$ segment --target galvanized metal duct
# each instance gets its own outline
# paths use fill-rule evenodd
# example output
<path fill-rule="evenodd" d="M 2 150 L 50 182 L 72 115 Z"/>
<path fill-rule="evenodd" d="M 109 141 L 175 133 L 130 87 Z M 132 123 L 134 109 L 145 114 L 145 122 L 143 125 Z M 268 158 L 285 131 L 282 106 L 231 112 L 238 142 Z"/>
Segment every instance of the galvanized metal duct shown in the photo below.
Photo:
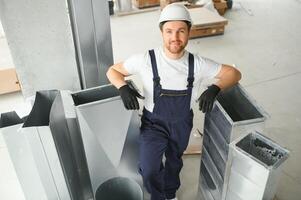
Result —
<path fill-rule="evenodd" d="M 244 90 L 241 85 L 237 84 L 231 88 L 220 93 L 214 106 L 212 111 L 205 116 L 203 145 L 200 175 L 199 194 L 201 195 L 201 199 L 212 200 L 221 200 L 225 199 L 228 182 L 230 165 L 229 164 L 229 144 L 238 137 L 255 130 L 259 131 L 263 130 L 266 114 Z"/>
<path fill-rule="evenodd" d="M 116 177 L 111 179 L 110 179 L 102 184 L 97 190 L 96 193 L 96 200 L 140 200 L 142 199 L 142 195 L 140 187 L 136 182 L 128 178 L 120 177 Z"/>
<path fill-rule="evenodd" d="M 23 123 L 23 121 L 18 115 L 15 111 L 10 111 L 12 112 L 2 113 L 1 112 L 0 121 L 0 128 L 4 128 L 10 126 L 16 125 L 22 123 Z"/>
<path fill-rule="evenodd" d="M 125 191 L 128 190 L 128 197 L 124 195 L 122 199 L 129 199 L 133 193 L 136 199 L 142 199 L 142 181 L 137 169 L 138 157 L 138 141 L 140 120 L 137 111 L 127 111 L 124 107 L 118 91 L 113 85 L 107 85 L 78 92 L 72 94 L 76 107 L 76 112 L 86 156 L 93 192 L 96 199 L 96 192 L 100 197 L 107 196 L 102 192 L 107 185 L 116 184 L 115 181 L 121 184 L 115 189 L 118 190 L 123 187 Z M 129 181 L 139 183 L 137 184 L 124 184 Z M 129 179 L 123 180 L 119 177 L 125 177 Z M 116 197 L 112 197 L 118 194 L 114 193 L 111 198 L 113 199 Z"/>
<path fill-rule="evenodd" d="M 114 2 L 116 2 L 117 11 L 118 10 L 120 12 L 128 12 L 132 10 L 132 1 L 130 0 L 118 0 Z"/>
<path fill-rule="evenodd" d="M 49 124 L 49 115 L 52 104 L 58 92 L 57 90 L 43 90 L 45 91 L 40 91 L 36 92 L 34 104 L 32 109 L 26 120 L 23 125 L 23 128 L 27 127 L 40 126 L 48 126 Z"/>
<path fill-rule="evenodd" d="M 38 200 L 43 199 L 70 199 L 70 197 L 59 160 L 56 149 L 49 127 L 49 114 L 53 101 L 56 96 L 57 92 L 55 89 L 50 91 L 43 91 L 37 92 L 33 107 L 29 115 L 23 125 L 7 127 L 3 134 L 13 163 L 26 199 Z"/>
<path fill-rule="evenodd" d="M 94 87 L 101 85 L 108 84 L 109 82 L 105 74 L 107 70 L 113 63 L 113 56 L 111 35 L 110 20 L 108 1 L 98 0 L 83 1 L 77 0 L 67 0 L 70 15 L 70 19 L 74 43 L 74 52 L 76 52 L 76 58 L 79 77 L 82 89 Z"/>
<path fill-rule="evenodd" d="M 229 159 L 231 164 L 231 168 L 229 174 L 229 182 L 226 195 L 226 200 L 271 200 L 274 198 L 283 166 L 283 164 L 288 157 L 289 152 L 284 148 L 257 132 L 253 132 L 244 137 L 238 138 L 230 144 L 230 155 Z"/>
<path fill-rule="evenodd" d="M 138 143 L 140 120 L 137 112 L 125 110 L 117 89 L 112 84 L 73 93 L 69 91 L 45 91 L 37 93 L 33 108 L 24 125 L 17 123 L 24 123 L 15 113 L 9 113 L 1 116 L 1 125 L 4 136 L 25 195 L 27 199 L 61 199 L 65 200 L 72 199 L 97 199 L 105 197 L 106 200 L 115 199 L 125 199 L 138 200 L 143 198 L 142 180 L 138 172 Z M 112 195 L 109 199 L 108 194 Z"/>
<path fill-rule="evenodd" d="M 23 122 L 16 113 L 15 111 L 7 113 L 2 113 L 0 118 L 1 124 L 0 133 L 2 134 L 4 139 L 12 162 L 21 186 L 23 190 L 25 197 L 28 198 L 35 197 L 32 195 L 38 194 L 43 190 L 39 177 L 36 171 L 35 163 L 31 152 L 30 147 L 24 135 L 19 133 L 18 130 L 23 126 Z M 37 185 L 35 187 L 36 193 L 30 194 L 25 191 L 33 192 L 33 185 Z"/>
<path fill-rule="evenodd" d="M 85 154 L 80 132 L 77 121 L 77 116 L 76 118 L 74 103 L 69 91 L 59 91 L 59 92 L 53 103 L 50 114 L 50 127 L 60 160 L 66 181 L 68 183 L 68 187 L 72 200 L 93 199 L 93 195 Z"/>

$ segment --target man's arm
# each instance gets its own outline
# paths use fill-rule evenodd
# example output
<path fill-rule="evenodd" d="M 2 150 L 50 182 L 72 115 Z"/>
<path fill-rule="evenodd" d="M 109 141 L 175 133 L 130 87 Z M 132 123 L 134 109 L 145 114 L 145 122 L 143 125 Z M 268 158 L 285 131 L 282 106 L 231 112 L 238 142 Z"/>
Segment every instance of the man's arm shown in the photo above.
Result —
<path fill-rule="evenodd" d="M 233 67 L 228 65 L 223 64 L 220 71 L 215 78 L 219 79 L 218 80 L 215 84 L 216 85 L 222 90 L 226 89 L 236 84 L 241 79 L 241 75 L 240 71 Z"/>
<path fill-rule="evenodd" d="M 130 75 L 125 68 L 124 69 L 123 63 L 118 63 L 113 65 L 108 69 L 108 70 L 106 74 L 109 80 L 119 91 L 123 102 L 126 109 L 131 110 L 135 110 L 139 109 L 139 104 L 137 98 L 137 97 L 143 99 L 144 97 L 139 94 L 135 89 L 130 87 L 125 81 L 125 77 Z"/>
<path fill-rule="evenodd" d="M 208 89 L 203 92 L 199 98 L 199 108 L 202 112 L 206 113 L 211 111 L 216 97 L 220 91 L 228 88 L 238 83 L 238 82 L 241 78 L 241 73 L 235 68 L 231 66 L 223 64 L 219 73 L 214 77 L 218 79 L 218 81 L 212 85 L 208 87 Z"/>
<path fill-rule="evenodd" d="M 124 67 L 122 62 L 115 64 L 110 67 L 109 68 L 106 74 L 107 77 L 112 84 L 118 89 L 123 86 L 126 85 L 125 78 L 125 77 L 130 75 Z"/>

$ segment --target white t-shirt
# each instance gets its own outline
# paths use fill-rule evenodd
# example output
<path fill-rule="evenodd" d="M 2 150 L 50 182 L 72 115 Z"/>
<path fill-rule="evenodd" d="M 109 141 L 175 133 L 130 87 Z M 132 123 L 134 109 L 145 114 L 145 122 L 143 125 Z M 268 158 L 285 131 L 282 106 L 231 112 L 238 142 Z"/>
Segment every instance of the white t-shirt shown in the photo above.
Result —
<path fill-rule="evenodd" d="M 183 90 L 187 89 L 188 67 L 188 57 L 189 53 L 186 49 L 184 55 L 180 58 L 175 60 L 167 57 L 164 52 L 162 47 L 160 47 L 155 49 L 155 54 L 160 82 L 162 89 L 175 90 Z M 152 112 L 154 107 L 153 98 L 153 75 L 150 57 L 148 51 L 144 53 L 140 54 L 136 54 L 130 57 L 124 62 L 124 66 L 128 73 L 132 75 L 138 75 L 141 79 L 143 84 L 144 106 L 148 111 Z M 219 72 L 221 68 L 221 64 L 206 58 L 194 54 L 194 79 L 191 101 L 191 106 L 199 98 L 198 93 L 200 86 L 201 82 L 205 79 L 210 79 L 215 77 Z"/>

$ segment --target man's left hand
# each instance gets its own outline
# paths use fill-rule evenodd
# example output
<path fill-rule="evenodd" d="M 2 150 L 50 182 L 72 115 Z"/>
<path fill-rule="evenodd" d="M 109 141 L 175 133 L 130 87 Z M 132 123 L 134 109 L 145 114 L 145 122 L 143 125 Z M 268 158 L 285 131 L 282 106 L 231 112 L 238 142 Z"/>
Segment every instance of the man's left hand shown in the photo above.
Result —
<path fill-rule="evenodd" d="M 214 102 L 216 98 L 216 97 L 220 91 L 221 90 L 218 86 L 213 84 L 214 85 L 209 86 L 207 90 L 204 91 L 201 95 L 198 100 L 199 102 L 199 110 L 200 110 L 204 113 L 210 112 L 212 109 Z"/>

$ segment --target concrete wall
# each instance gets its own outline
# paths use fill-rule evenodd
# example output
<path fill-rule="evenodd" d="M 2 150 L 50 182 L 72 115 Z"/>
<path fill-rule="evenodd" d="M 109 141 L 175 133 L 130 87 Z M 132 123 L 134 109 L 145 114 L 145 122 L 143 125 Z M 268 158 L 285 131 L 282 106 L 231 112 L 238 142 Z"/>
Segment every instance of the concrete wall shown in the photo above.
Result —
<path fill-rule="evenodd" d="M 43 1 L 37 0 L 0 0 L 0 17 L 14 62 L 21 85 L 23 94 L 26 97 L 33 95 L 37 90 L 50 89 L 65 89 L 76 90 L 80 89 L 79 77 L 78 77 L 75 51 L 67 4 L 67 2 L 60 0 Z"/>

